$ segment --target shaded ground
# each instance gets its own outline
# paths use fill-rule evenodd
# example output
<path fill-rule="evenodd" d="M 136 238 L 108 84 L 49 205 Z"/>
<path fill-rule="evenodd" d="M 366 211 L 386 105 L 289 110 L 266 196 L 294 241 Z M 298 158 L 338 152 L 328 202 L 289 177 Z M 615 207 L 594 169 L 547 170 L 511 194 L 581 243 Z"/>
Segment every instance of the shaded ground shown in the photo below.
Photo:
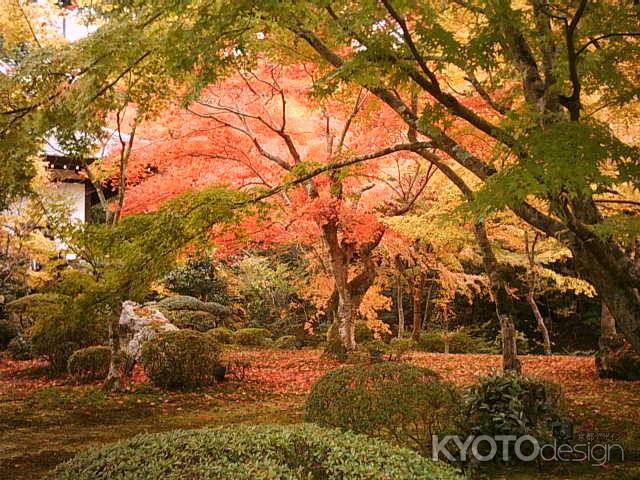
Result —
<path fill-rule="evenodd" d="M 39 478 L 48 470 L 83 449 L 140 433 L 182 428 L 241 423 L 291 423 L 299 421 L 307 392 L 317 377 L 337 364 L 321 358 L 319 351 L 264 351 L 230 352 L 226 355 L 247 360 L 250 365 L 242 382 L 234 381 L 198 392 L 168 393 L 148 386 L 142 373 L 138 372 L 128 394 L 108 395 L 101 391 L 99 384 L 76 385 L 65 379 L 50 379 L 43 375 L 43 363 L 0 361 L 0 479 L 30 480 Z M 597 379 L 591 358 L 562 356 L 524 356 L 523 362 L 526 373 L 555 381 L 563 385 L 578 430 L 585 432 L 607 432 L 619 435 L 624 443 L 627 457 L 624 463 L 599 467 L 570 464 L 543 465 L 540 471 L 532 465 L 521 468 L 495 468 L 485 474 L 487 478 L 506 479 L 640 479 L 640 382 L 620 382 Z M 500 365 L 499 355 L 451 355 L 418 353 L 409 358 L 414 363 L 432 368 L 461 385 L 469 385 L 477 376 L 489 373 Z"/>

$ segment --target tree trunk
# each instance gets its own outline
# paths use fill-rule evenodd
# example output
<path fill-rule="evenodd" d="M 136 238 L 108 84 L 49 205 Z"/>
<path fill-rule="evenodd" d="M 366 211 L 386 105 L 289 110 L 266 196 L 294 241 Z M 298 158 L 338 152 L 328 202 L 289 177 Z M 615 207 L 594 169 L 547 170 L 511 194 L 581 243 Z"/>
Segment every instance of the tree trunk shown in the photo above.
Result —
<path fill-rule="evenodd" d="M 337 314 L 338 320 L 338 329 L 342 343 L 347 350 L 352 350 L 356 347 L 355 334 L 355 325 L 357 308 L 355 308 L 347 292 L 346 295 L 340 295 Z"/>
<path fill-rule="evenodd" d="M 497 317 L 501 328 L 503 365 L 503 372 L 521 373 L 521 364 L 517 357 L 516 328 L 510 316 L 506 314 L 503 310 L 510 302 L 509 296 L 501 277 L 498 267 L 498 263 L 487 235 L 484 223 L 480 222 L 475 224 L 474 229 L 474 233 L 481 250 L 484 266 L 490 281 L 490 285 L 492 297 L 495 307 Z"/>
<path fill-rule="evenodd" d="M 421 286 L 413 286 L 412 305 L 412 317 L 413 321 L 412 330 L 412 338 L 414 341 L 418 341 L 420 337 L 422 322 L 422 300 L 423 292 Z"/>
<path fill-rule="evenodd" d="M 541 314 L 536 302 L 534 298 L 533 291 L 529 291 L 527 296 L 527 300 L 533 312 L 543 339 L 544 355 L 551 355 L 551 344 L 548 329 Z"/>
<path fill-rule="evenodd" d="M 625 345 L 623 340 L 617 333 L 614 317 L 609 310 L 605 302 L 603 300 L 601 311 L 601 333 L 598 342 L 598 351 L 595 357 L 595 365 L 599 378 L 616 378 L 617 376 L 614 359 L 620 355 Z"/>
<path fill-rule="evenodd" d="M 628 284 L 625 278 L 621 278 L 615 268 L 611 267 L 610 262 L 603 266 L 602 250 L 597 255 L 592 252 L 597 246 L 573 243 L 571 249 L 578 268 L 583 277 L 593 285 L 614 318 L 617 329 L 631 345 L 636 352 L 640 352 L 640 296 L 636 288 Z"/>
<path fill-rule="evenodd" d="M 402 282 L 400 277 L 398 274 L 397 279 L 397 301 L 398 323 L 398 338 L 403 338 L 404 334 L 405 326 L 405 321 L 403 301 L 403 293 Z"/>
<path fill-rule="evenodd" d="M 601 336 L 613 336 L 617 335 L 615 320 L 608 308 L 606 303 L 602 302 L 601 311 Z"/>
<path fill-rule="evenodd" d="M 124 354 L 121 347 L 120 323 L 121 306 L 111 315 L 109 329 L 111 352 L 110 362 L 108 374 L 103 386 L 104 389 L 108 391 L 120 392 L 124 391 L 125 382 L 124 381 Z"/>

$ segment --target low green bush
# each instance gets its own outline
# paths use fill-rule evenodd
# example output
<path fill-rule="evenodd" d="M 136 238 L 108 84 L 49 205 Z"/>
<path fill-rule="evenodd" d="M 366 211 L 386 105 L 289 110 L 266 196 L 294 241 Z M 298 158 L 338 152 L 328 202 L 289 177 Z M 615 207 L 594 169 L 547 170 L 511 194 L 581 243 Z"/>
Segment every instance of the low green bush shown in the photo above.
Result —
<path fill-rule="evenodd" d="M 312 479 L 335 480 L 461 480 L 461 476 L 445 464 L 428 460 L 409 450 L 395 447 L 381 441 L 362 435 L 325 429 L 312 425 L 292 425 L 288 426 L 238 426 L 215 429 L 179 430 L 156 434 L 143 434 L 102 447 L 84 452 L 58 467 L 48 475 L 47 480 L 84 480 L 107 479 L 134 480 L 160 479 L 259 480 L 308 480 Z"/>
<path fill-rule="evenodd" d="M 106 378 L 109 368 L 111 353 L 111 348 L 107 346 L 93 346 L 77 350 L 69 357 L 67 369 L 69 374 L 78 379 L 101 379 Z"/>
<path fill-rule="evenodd" d="M 215 302 L 205 302 L 193 297 L 185 295 L 174 295 L 161 300 L 154 306 L 164 313 L 168 311 L 181 311 L 185 310 L 198 311 L 204 311 L 222 317 L 230 315 L 232 311 L 227 307 Z"/>
<path fill-rule="evenodd" d="M 89 346 L 99 344 L 106 340 L 107 334 L 107 324 L 104 318 L 97 316 L 87 317 L 81 307 L 76 302 L 70 302 L 60 306 L 59 310 L 52 310 L 51 314 L 38 319 L 29 332 L 29 338 L 33 346 L 34 355 L 44 357 L 50 361 L 52 369 L 59 372 L 66 371 L 68 359 L 74 351 Z"/>
<path fill-rule="evenodd" d="M 217 327 L 218 325 L 218 318 L 214 315 L 205 311 L 179 310 L 165 312 L 166 318 L 174 325 L 179 328 L 196 330 L 201 332 L 205 332 Z"/>
<path fill-rule="evenodd" d="M 215 339 L 204 333 L 188 330 L 164 331 L 145 343 L 142 349 L 141 360 L 150 379 L 157 386 L 174 389 L 193 388 L 212 384 L 220 374 L 220 365 L 219 361 L 220 348 Z"/>
<path fill-rule="evenodd" d="M 20 326 L 21 331 L 24 335 L 38 320 L 48 318 L 55 312 L 59 311 L 64 302 L 68 300 L 67 296 L 55 293 L 38 293 L 27 295 L 19 298 L 8 303 L 6 307 L 8 312 L 16 321 Z"/>
<path fill-rule="evenodd" d="M 363 343 L 368 342 L 373 340 L 373 332 L 367 324 L 363 321 L 356 321 L 355 326 L 355 339 L 356 343 Z"/>
<path fill-rule="evenodd" d="M 418 347 L 427 352 L 442 353 L 446 352 L 446 343 L 449 343 L 448 353 L 496 353 L 497 351 L 495 346 L 488 342 L 481 336 L 474 336 L 464 328 L 460 328 L 449 332 L 445 332 L 441 330 L 427 332 L 423 332 L 420 336 L 418 342 Z"/>
<path fill-rule="evenodd" d="M 413 339 L 409 338 L 394 338 L 390 340 L 388 349 L 389 359 L 392 361 L 400 361 L 411 351 L 416 349 L 417 344 Z"/>
<path fill-rule="evenodd" d="M 287 335 L 280 337 L 274 341 L 272 347 L 279 349 L 294 349 L 298 347 L 298 340 L 295 336 L 291 335 Z"/>
<path fill-rule="evenodd" d="M 0 351 L 5 350 L 9 344 L 19 333 L 17 327 L 11 323 L 5 320 L 0 320 Z"/>
<path fill-rule="evenodd" d="M 561 417 L 564 401 L 561 388 L 557 385 L 550 382 L 533 378 L 522 377 L 511 374 L 493 375 L 481 378 L 478 384 L 469 389 L 467 396 L 466 429 L 470 434 L 481 435 L 531 435 L 540 440 L 551 439 L 553 435 L 552 424 Z"/>
<path fill-rule="evenodd" d="M 271 339 L 271 333 L 269 330 L 261 328 L 246 328 L 235 331 L 233 335 L 233 343 L 245 346 L 265 346 Z"/>
<path fill-rule="evenodd" d="M 225 327 L 218 327 L 207 331 L 207 335 L 208 335 L 220 344 L 228 344 L 232 343 L 233 339 L 233 331 Z"/>
<path fill-rule="evenodd" d="M 20 335 L 18 335 L 12 339 L 9 343 L 7 347 L 7 353 L 9 357 L 14 360 L 31 360 L 33 357 L 33 351 L 32 346 L 28 339 Z"/>
<path fill-rule="evenodd" d="M 454 385 L 441 379 L 438 374 L 428 369 L 394 362 L 384 362 L 366 365 L 340 367 L 327 373 L 313 385 L 305 407 L 304 420 L 324 426 L 336 427 L 383 438 L 403 446 L 407 446 L 426 454 L 430 452 L 432 433 L 442 435 L 456 431 L 463 408 L 462 395 Z"/>

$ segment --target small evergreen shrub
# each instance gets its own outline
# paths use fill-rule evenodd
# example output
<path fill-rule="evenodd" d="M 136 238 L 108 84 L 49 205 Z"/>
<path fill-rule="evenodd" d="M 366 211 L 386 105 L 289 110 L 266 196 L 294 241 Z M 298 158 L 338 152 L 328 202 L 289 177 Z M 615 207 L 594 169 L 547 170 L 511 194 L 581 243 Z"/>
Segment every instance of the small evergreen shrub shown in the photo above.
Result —
<path fill-rule="evenodd" d="M 228 344 L 232 343 L 233 339 L 233 331 L 225 327 L 218 327 L 207 331 L 207 335 L 214 339 L 217 343 L 222 344 Z"/>
<path fill-rule="evenodd" d="M 186 263 L 176 268 L 164 277 L 165 284 L 169 289 L 177 294 L 191 296 L 204 301 L 212 301 L 226 304 L 229 300 L 227 281 L 223 277 L 211 257 L 203 253 L 199 253 L 190 257 Z"/>
<path fill-rule="evenodd" d="M 373 340 L 373 341 L 366 343 L 363 345 L 366 349 L 368 354 L 368 359 L 372 362 L 378 362 L 383 361 L 388 353 L 389 349 L 389 345 L 381 340 Z"/>
<path fill-rule="evenodd" d="M 394 338 L 390 340 L 388 349 L 389 359 L 392 361 L 401 361 L 408 353 L 416 348 L 416 343 L 413 339 L 409 338 Z"/>
<path fill-rule="evenodd" d="M 232 314 L 229 308 L 221 304 L 214 302 L 204 302 L 194 297 L 183 295 L 174 295 L 158 301 L 156 307 L 164 313 L 170 311 L 203 311 L 215 315 L 224 316 Z"/>
<path fill-rule="evenodd" d="M 16 321 L 20 326 L 21 332 L 27 332 L 39 319 L 45 319 L 61 309 L 61 305 L 69 298 L 63 295 L 55 293 L 37 293 L 35 294 L 27 295 L 19 298 L 8 303 L 6 307 L 7 311 Z"/>
<path fill-rule="evenodd" d="M 77 350 L 69 357 L 67 370 L 70 375 L 78 379 L 101 379 L 106 378 L 109 368 L 111 353 L 111 348 L 107 346 L 93 346 Z"/>
<path fill-rule="evenodd" d="M 99 344 L 106 340 L 107 332 L 107 325 L 102 316 L 94 316 L 88 317 L 79 304 L 75 302 L 70 302 L 60 306 L 59 311 L 53 311 L 48 315 L 38 319 L 29 332 L 29 338 L 33 346 L 34 355 L 44 357 L 50 361 L 53 370 L 59 372 L 66 372 L 68 359 L 74 351 L 89 346 Z"/>
<path fill-rule="evenodd" d="M 165 315 L 169 321 L 177 327 L 195 330 L 202 332 L 205 332 L 218 326 L 218 318 L 214 315 L 205 311 L 179 310 L 167 311 Z"/>
<path fill-rule="evenodd" d="M 518 436 L 528 434 L 542 440 L 552 438 L 552 423 L 560 417 L 563 404 L 563 396 L 559 386 L 550 382 L 526 377 L 521 377 L 511 374 L 500 375 L 493 375 L 481 378 L 478 384 L 471 388 L 467 395 L 467 403 L 466 428 L 468 432 L 477 435 L 514 435 Z"/>
<path fill-rule="evenodd" d="M 31 360 L 33 357 L 33 351 L 31 343 L 24 336 L 18 335 L 12 339 L 9 343 L 7 347 L 7 353 L 9 357 L 14 360 Z"/>
<path fill-rule="evenodd" d="M 449 353 L 497 353 L 496 348 L 480 336 L 473 336 L 464 327 L 450 332 L 439 330 L 422 333 L 418 341 L 418 347 L 427 352 L 441 353 L 445 352 L 446 340 L 449 344 Z"/>
<path fill-rule="evenodd" d="M 179 330 L 163 332 L 145 343 L 142 349 L 141 360 L 150 379 L 155 385 L 170 389 L 193 388 L 209 385 L 215 382 L 215 378 L 219 373 L 219 361 L 220 348 L 215 339 L 206 334 L 189 330 Z"/>
<path fill-rule="evenodd" d="M 340 367 L 325 374 L 313 385 L 305 407 L 304 420 L 324 426 L 337 427 L 382 438 L 403 446 L 407 446 L 426 454 L 430 452 L 432 433 L 442 435 L 456 431 L 463 408 L 462 395 L 454 385 L 441 379 L 438 374 L 428 369 L 394 362 L 383 362 L 365 366 L 354 366 Z"/>
<path fill-rule="evenodd" d="M 18 329 L 11 323 L 5 320 L 0 320 L 0 351 L 5 350 L 8 346 L 11 341 L 19 334 Z"/>
<path fill-rule="evenodd" d="M 235 331 L 233 335 L 233 343 L 245 346 L 265 346 L 271 339 L 271 333 L 269 330 L 261 328 L 246 328 Z"/>
<path fill-rule="evenodd" d="M 355 340 L 357 344 L 362 343 L 368 342 L 373 340 L 373 332 L 367 324 L 363 321 L 356 321 L 355 326 Z"/>
<path fill-rule="evenodd" d="M 156 434 L 143 434 L 96 449 L 86 451 L 58 467 L 45 478 L 49 480 L 82 480 L 109 479 L 130 480 L 164 479 L 275 480 L 320 480 L 461 480 L 461 476 L 446 464 L 431 461 L 409 450 L 392 446 L 384 442 L 362 435 L 320 428 L 313 425 L 292 425 L 288 426 L 237 426 L 214 429 L 178 430 Z"/>
<path fill-rule="evenodd" d="M 298 347 L 298 341 L 296 337 L 292 335 L 287 335 L 280 337 L 274 341 L 272 346 L 277 349 L 294 349 Z"/>

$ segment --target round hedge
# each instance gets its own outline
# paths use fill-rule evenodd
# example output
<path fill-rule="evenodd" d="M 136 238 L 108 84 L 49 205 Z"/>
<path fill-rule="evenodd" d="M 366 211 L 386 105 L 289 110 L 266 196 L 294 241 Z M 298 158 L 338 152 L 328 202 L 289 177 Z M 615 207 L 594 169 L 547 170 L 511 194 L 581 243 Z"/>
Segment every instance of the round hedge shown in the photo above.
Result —
<path fill-rule="evenodd" d="M 438 374 L 428 369 L 401 363 L 384 362 L 365 366 L 360 365 L 340 367 L 325 374 L 313 385 L 305 407 L 305 421 L 313 422 L 323 426 L 336 427 L 383 438 L 403 446 L 410 447 L 427 455 L 431 452 L 431 434 L 443 435 L 457 431 L 459 416 L 464 407 L 461 393 L 453 384 L 442 380 Z"/>
<path fill-rule="evenodd" d="M 228 480 L 334 479 L 457 480 L 462 478 L 450 467 L 440 462 L 432 462 L 409 450 L 390 446 L 384 442 L 365 436 L 325 429 L 312 425 L 294 425 L 290 426 L 239 426 L 216 429 L 180 430 L 158 434 L 144 434 L 83 453 L 57 468 L 48 476 L 47 480 L 96 480 L 103 479 L 136 480 L 158 479 L 169 480 L 187 479 Z"/>
<path fill-rule="evenodd" d="M 234 333 L 232 330 L 225 327 L 217 327 L 207 331 L 206 333 L 217 342 L 221 344 L 229 344 L 232 342 Z"/>
<path fill-rule="evenodd" d="M 111 355 L 111 348 L 107 346 L 92 346 L 83 349 L 77 350 L 69 357 L 67 369 L 69 374 L 77 378 L 98 379 L 106 378 L 109 368 Z"/>
<path fill-rule="evenodd" d="M 171 331 L 163 332 L 145 343 L 142 349 L 141 360 L 150 379 L 155 385 L 167 388 L 192 388 L 213 384 L 219 374 L 219 362 L 220 348 L 218 343 L 210 336 L 200 332 L 188 330 Z"/>
<path fill-rule="evenodd" d="M 271 339 L 271 333 L 268 329 L 260 328 L 246 328 L 235 331 L 233 335 L 233 343 L 245 346 L 265 346 Z"/>

